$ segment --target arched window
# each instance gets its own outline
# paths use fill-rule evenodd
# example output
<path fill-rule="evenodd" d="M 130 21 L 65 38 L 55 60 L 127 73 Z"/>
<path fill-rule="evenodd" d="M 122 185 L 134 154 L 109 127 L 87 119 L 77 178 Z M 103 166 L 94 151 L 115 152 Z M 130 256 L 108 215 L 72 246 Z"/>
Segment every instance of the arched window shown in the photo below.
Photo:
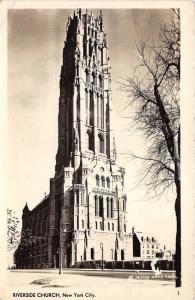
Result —
<path fill-rule="evenodd" d="M 99 135 L 99 151 L 100 153 L 104 153 L 104 139 L 102 135 Z"/>
<path fill-rule="evenodd" d="M 95 198 L 95 216 L 96 216 L 100 215 L 97 213 L 99 213 L 98 208 L 98 199 L 96 195 Z"/>
<path fill-rule="evenodd" d="M 99 88 L 103 89 L 103 79 L 101 75 L 99 77 Z"/>
<path fill-rule="evenodd" d="M 99 216 L 102 217 L 103 217 L 103 197 L 99 197 Z"/>
<path fill-rule="evenodd" d="M 94 72 L 92 74 L 92 84 L 95 85 L 96 85 L 96 76 Z M 95 56 L 93 56 L 93 60 L 95 60 Z"/>
<path fill-rule="evenodd" d="M 109 209 L 110 203 L 110 201 L 108 197 L 107 199 L 107 218 L 111 217 L 110 216 L 109 212 L 110 208 Z"/>
<path fill-rule="evenodd" d="M 88 149 L 94 151 L 94 142 L 93 133 L 90 131 L 87 132 L 88 136 Z"/>
<path fill-rule="evenodd" d="M 97 94 L 97 126 L 99 129 L 100 125 L 99 121 L 100 117 L 100 106 L 99 108 L 100 105 L 99 94 Z"/>
<path fill-rule="evenodd" d="M 112 223 L 112 231 L 114 231 L 114 223 Z"/>
<path fill-rule="evenodd" d="M 141 238 L 141 241 L 143 241 L 143 235 Z"/>
<path fill-rule="evenodd" d="M 94 248 L 91 248 L 91 259 L 94 260 L 95 258 L 95 253 Z"/>
<path fill-rule="evenodd" d="M 96 231 L 98 229 L 98 225 L 96 220 L 95 222 L 95 227 Z"/>
<path fill-rule="evenodd" d="M 104 129 L 104 100 L 102 96 L 100 98 L 100 128 L 103 129 Z"/>
<path fill-rule="evenodd" d="M 99 186 L 100 184 L 100 182 L 99 175 L 96 175 L 96 186 Z"/>
<path fill-rule="evenodd" d="M 88 91 L 89 90 L 85 89 L 85 103 L 86 117 L 86 124 L 88 124 L 89 110 L 89 105 L 88 100 L 89 102 L 88 97 Z"/>
<path fill-rule="evenodd" d="M 100 222 L 100 230 L 102 230 L 102 222 Z"/>
<path fill-rule="evenodd" d="M 110 188 L 110 178 L 108 177 L 106 178 L 107 188 Z"/>
<path fill-rule="evenodd" d="M 147 236 L 147 241 L 149 241 L 149 238 Z"/>
<path fill-rule="evenodd" d="M 126 211 L 126 199 L 123 199 L 123 211 Z"/>
<path fill-rule="evenodd" d="M 111 210 L 110 208 L 111 212 L 111 216 L 109 217 L 113 218 L 114 216 L 114 205 L 113 198 L 111 198 L 110 203 L 111 201 L 110 205 L 111 203 Z"/>
<path fill-rule="evenodd" d="M 84 220 L 82 220 L 82 228 L 84 228 Z"/>
<path fill-rule="evenodd" d="M 94 104 L 93 93 L 91 90 L 90 95 L 90 101 L 89 105 L 90 103 L 89 107 L 90 105 L 89 110 L 89 116 L 90 114 L 89 119 L 89 123 L 92 127 L 94 124 Z"/>
<path fill-rule="evenodd" d="M 124 250 L 122 248 L 121 253 L 121 260 L 124 260 Z"/>
<path fill-rule="evenodd" d="M 90 81 L 90 75 L 88 69 L 85 70 L 86 76 L 86 82 L 89 83 Z"/>
<path fill-rule="evenodd" d="M 87 48 L 86 50 L 86 43 L 87 45 L 86 39 L 83 39 L 83 56 L 85 57 L 87 53 L 86 52 Z"/>
<path fill-rule="evenodd" d="M 101 55 L 101 65 L 103 65 L 103 48 L 100 49 Z"/>
<path fill-rule="evenodd" d="M 79 65 L 77 63 L 76 68 L 76 76 L 79 76 Z"/>
<path fill-rule="evenodd" d="M 79 192 L 77 190 L 76 195 L 76 204 L 79 205 Z"/>
<path fill-rule="evenodd" d="M 77 216 L 77 228 L 79 231 L 79 216 Z"/>
<path fill-rule="evenodd" d="M 105 179 L 103 175 L 101 178 L 101 185 L 104 189 L 105 187 Z"/>
<path fill-rule="evenodd" d="M 91 56 L 92 52 L 92 41 L 90 37 L 89 39 L 89 56 Z"/>
<path fill-rule="evenodd" d="M 108 223 L 108 231 L 110 231 L 110 223 Z"/>
<path fill-rule="evenodd" d="M 124 225 L 124 232 L 126 232 L 126 225 Z"/>

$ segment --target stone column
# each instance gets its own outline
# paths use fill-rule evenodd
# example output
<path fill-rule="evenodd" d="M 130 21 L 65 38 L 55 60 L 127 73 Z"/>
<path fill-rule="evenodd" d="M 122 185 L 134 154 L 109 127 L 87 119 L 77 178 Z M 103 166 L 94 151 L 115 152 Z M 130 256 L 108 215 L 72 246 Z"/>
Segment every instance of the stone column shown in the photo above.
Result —
<path fill-rule="evenodd" d="M 104 230 L 107 230 L 107 204 L 106 206 L 107 202 L 106 204 L 107 200 L 105 196 L 103 198 L 103 226 Z"/>

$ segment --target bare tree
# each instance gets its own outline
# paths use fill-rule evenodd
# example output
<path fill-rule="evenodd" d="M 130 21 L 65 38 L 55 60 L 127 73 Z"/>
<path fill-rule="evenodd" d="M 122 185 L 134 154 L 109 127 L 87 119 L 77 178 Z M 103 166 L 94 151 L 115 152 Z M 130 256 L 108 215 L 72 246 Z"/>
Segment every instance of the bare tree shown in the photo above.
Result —
<path fill-rule="evenodd" d="M 13 250 L 18 246 L 20 239 L 20 234 L 18 229 L 19 219 L 15 216 L 15 212 L 13 210 L 9 209 L 7 209 L 7 247 L 8 251 L 12 251 Z"/>
<path fill-rule="evenodd" d="M 172 16 L 170 25 L 162 27 L 160 30 L 159 40 L 158 44 L 151 44 L 141 41 L 137 46 L 139 60 L 139 64 L 135 70 L 134 74 L 131 78 L 127 78 L 122 85 L 122 89 L 128 93 L 129 104 L 132 105 L 133 112 L 133 120 L 137 130 L 141 131 L 144 135 L 148 142 L 147 155 L 143 157 L 133 154 L 132 156 L 143 160 L 144 164 L 144 178 L 149 191 L 156 189 L 162 192 L 174 183 L 176 190 L 175 210 L 177 223 L 176 244 L 176 287 L 181 286 L 181 224 L 180 201 L 180 108 L 179 103 L 180 81 L 180 19 L 179 10 L 172 10 Z"/>

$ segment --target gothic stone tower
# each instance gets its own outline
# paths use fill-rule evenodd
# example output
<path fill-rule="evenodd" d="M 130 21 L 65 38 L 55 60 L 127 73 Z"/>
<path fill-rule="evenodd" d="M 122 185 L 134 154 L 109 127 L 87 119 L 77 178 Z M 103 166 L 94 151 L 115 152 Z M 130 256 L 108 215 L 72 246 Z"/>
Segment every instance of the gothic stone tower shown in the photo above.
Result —
<path fill-rule="evenodd" d="M 119 260 L 130 260 L 133 256 L 132 234 L 126 232 L 127 225 L 126 196 L 124 186 L 125 170 L 116 164 L 116 149 L 113 134 L 111 108 L 112 104 L 111 89 L 111 72 L 107 41 L 104 31 L 102 12 L 95 18 L 90 14 L 78 10 L 69 18 L 67 26 L 67 37 L 63 51 L 63 61 L 61 70 L 58 127 L 58 146 L 56 158 L 55 175 L 50 181 L 50 193 L 31 211 L 26 204 L 23 210 L 22 223 L 22 238 L 15 255 L 16 264 L 17 268 L 50 268 L 59 266 L 59 256 L 63 267 L 77 266 L 85 264 L 89 267 L 101 260 L 103 255 L 104 260 L 108 261 Z"/>
<path fill-rule="evenodd" d="M 56 158 L 55 175 L 50 182 L 48 234 L 48 260 L 51 268 L 55 263 L 60 243 L 63 267 L 73 266 L 82 261 L 92 261 L 101 259 L 102 251 L 99 245 L 103 242 L 104 260 L 130 260 L 132 256 L 132 235 L 126 233 L 127 224 L 126 197 L 124 190 L 124 169 L 116 165 L 116 151 L 111 124 L 111 72 L 106 35 L 104 31 L 102 12 L 95 18 L 86 11 L 84 12 L 79 9 L 68 19 L 67 30 L 67 36 L 63 51 L 63 63 L 61 69 L 58 126 L 58 148 Z"/>

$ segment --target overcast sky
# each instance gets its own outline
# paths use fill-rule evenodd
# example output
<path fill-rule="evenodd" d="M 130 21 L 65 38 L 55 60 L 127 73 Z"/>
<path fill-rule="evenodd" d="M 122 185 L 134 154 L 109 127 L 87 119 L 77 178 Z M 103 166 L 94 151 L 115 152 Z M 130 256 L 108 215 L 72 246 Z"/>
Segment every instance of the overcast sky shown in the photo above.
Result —
<path fill-rule="evenodd" d="M 66 26 L 68 15 L 72 14 L 72 10 L 32 10 L 10 10 L 8 16 L 8 126 L 9 196 L 9 207 L 14 209 L 20 217 L 21 211 L 27 201 L 31 209 L 43 198 L 45 192 L 49 193 L 49 178 L 54 176 L 55 158 L 57 147 L 57 125 L 60 69 L 62 62 L 62 51 L 66 34 Z M 107 35 L 112 72 L 113 111 L 118 120 L 114 123 L 119 162 L 126 170 L 126 186 L 128 197 L 129 221 L 129 230 L 133 225 L 137 230 L 154 233 L 162 244 L 166 243 L 169 248 L 174 248 L 175 240 L 175 228 L 174 197 L 172 193 L 167 193 L 161 198 L 151 198 L 147 195 L 143 186 L 138 186 L 135 190 L 134 188 L 138 179 L 139 163 L 128 160 L 121 154 L 130 151 L 141 155 L 145 142 L 142 137 L 137 134 L 132 135 L 128 130 L 131 126 L 131 120 L 123 117 L 128 116 L 129 110 L 125 109 L 127 97 L 124 92 L 119 91 L 119 86 L 117 82 L 132 74 L 130 69 L 138 64 L 135 42 L 141 39 L 153 41 L 157 39 L 160 27 L 163 23 L 170 22 L 170 10 L 129 10 L 124 10 L 103 10 L 105 31 Z"/>

